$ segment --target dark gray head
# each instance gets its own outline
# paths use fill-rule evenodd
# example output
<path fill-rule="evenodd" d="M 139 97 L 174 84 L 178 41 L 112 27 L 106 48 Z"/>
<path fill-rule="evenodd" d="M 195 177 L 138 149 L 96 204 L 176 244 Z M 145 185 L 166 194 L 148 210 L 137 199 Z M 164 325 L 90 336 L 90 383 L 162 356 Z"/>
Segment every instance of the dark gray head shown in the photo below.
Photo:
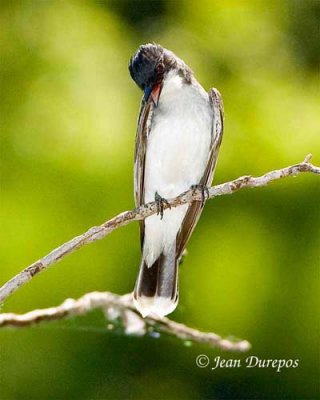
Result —
<path fill-rule="evenodd" d="M 129 64 L 129 68 L 130 74 L 132 78 L 136 83 L 145 93 L 146 99 L 150 94 L 153 87 L 158 84 L 162 84 L 165 66 L 164 65 L 164 49 L 160 45 L 152 44 L 147 44 L 139 47 L 138 51 L 134 55 L 130 60 Z"/>
<path fill-rule="evenodd" d="M 192 80 L 192 72 L 186 64 L 172 52 L 156 44 L 147 44 L 141 46 L 130 60 L 129 65 L 130 74 L 132 78 L 140 88 L 144 91 L 146 100 L 151 96 L 155 104 L 157 105 L 162 87 L 163 81 L 169 71 L 174 70 L 182 77 L 183 77 L 186 84 L 190 84 Z"/>

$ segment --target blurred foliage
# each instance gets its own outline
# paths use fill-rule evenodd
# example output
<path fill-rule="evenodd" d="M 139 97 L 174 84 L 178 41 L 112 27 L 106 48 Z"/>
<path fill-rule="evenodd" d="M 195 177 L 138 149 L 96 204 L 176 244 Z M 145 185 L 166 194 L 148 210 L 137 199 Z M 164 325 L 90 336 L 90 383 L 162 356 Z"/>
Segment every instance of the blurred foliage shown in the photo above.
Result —
<path fill-rule="evenodd" d="M 128 60 L 139 44 L 154 41 L 174 51 L 190 65 L 205 88 L 216 87 L 224 94 L 226 129 L 214 182 L 220 182 L 249 173 L 255 175 L 300 161 L 311 151 L 319 165 L 319 0 L 257 1 L 97 1 L 7 1 L 0 4 L 1 100 L 0 104 L 1 150 L 1 239 L 0 243 L 1 283 L 61 243 L 123 210 L 133 207 L 132 165 L 137 113 L 141 94 L 130 79 L 127 69 Z M 203 352 L 212 358 L 221 353 L 198 345 L 187 347 L 172 338 L 129 338 L 102 332 L 101 314 L 19 331 L 0 331 L 0 399 L 84 398 L 97 399 L 308 399 L 319 397 L 317 378 L 319 371 L 319 311 L 320 185 L 316 177 L 303 175 L 262 189 L 245 191 L 208 202 L 200 222 L 188 247 L 189 254 L 181 268 L 180 303 L 172 318 L 200 328 L 249 339 L 253 345 L 252 354 L 269 359 L 300 358 L 299 368 L 276 373 L 273 369 L 198 369 L 195 364 L 196 355 Z M 133 289 L 140 257 L 137 225 L 131 224 L 104 240 L 82 249 L 35 279 L 6 302 L 1 311 L 21 311 L 57 304 L 67 297 L 77 297 L 90 290 L 109 290 L 124 294 Z M 221 354 L 226 358 L 245 358 L 246 355 Z"/>

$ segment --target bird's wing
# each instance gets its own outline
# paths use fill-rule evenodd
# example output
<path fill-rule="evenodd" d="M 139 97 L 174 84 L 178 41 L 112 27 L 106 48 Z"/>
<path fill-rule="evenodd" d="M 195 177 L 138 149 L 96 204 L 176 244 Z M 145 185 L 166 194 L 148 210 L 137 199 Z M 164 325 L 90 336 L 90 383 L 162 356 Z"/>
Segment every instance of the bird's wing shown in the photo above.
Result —
<path fill-rule="evenodd" d="M 146 152 L 147 144 L 147 140 L 150 130 L 153 107 L 154 106 L 151 98 L 147 101 L 143 98 L 141 102 L 136 135 L 135 149 L 134 164 L 134 191 L 136 208 L 144 204 L 144 186 L 145 164 Z M 140 220 L 140 232 L 141 248 L 143 247 L 144 233 L 144 220 Z"/>
<path fill-rule="evenodd" d="M 224 116 L 223 103 L 221 95 L 217 89 L 212 88 L 208 94 L 213 113 L 212 126 L 212 138 L 211 147 L 208 160 L 208 163 L 204 173 L 199 184 L 206 186 L 211 184 L 218 155 L 218 152 L 221 144 L 223 133 L 223 120 Z M 203 207 L 203 203 L 200 201 L 194 201 L 189 207 L 177 237 L 176 248 L 177 259 L 180 259 L 193 230 L 195 227 L 200 217 Z"/>

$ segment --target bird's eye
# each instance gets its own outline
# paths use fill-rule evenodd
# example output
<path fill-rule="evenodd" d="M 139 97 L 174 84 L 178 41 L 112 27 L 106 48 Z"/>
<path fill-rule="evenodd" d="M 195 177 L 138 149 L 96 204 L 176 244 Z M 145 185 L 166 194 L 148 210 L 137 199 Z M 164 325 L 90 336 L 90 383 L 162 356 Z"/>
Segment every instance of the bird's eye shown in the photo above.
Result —
<path fill-rule="evenodd" d="M 156 83 L 161 83 L 163 79 L 164 67 L 163 63 L 161 62 L 159 62 L 156 67 L 155 72 L 156 70 Z"/>
<path fill-rule="evenodd" d="M 161 62 L 157 65 L 156 70 L 158 74 L 162 74 L 164 70 L 164 66 L 162 62 Z"/>

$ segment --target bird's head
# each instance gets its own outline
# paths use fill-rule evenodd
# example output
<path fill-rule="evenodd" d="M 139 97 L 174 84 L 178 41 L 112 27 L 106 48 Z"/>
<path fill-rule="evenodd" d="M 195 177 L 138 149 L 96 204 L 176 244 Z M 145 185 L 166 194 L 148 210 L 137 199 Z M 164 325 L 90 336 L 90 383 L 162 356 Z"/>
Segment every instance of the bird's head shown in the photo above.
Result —
<path fill-rule="evenodd" d="M 164 62 L 164 50 L 160 45 L 152 44 L 147 44 L 140 47 L 130 60 L 129 65 L 129 69 L 131 77 L 144 92 L 144 97 L 146 101 L 150 96 L 156 106 L 158 103 L 162 87 L 165 69 Z"/>

